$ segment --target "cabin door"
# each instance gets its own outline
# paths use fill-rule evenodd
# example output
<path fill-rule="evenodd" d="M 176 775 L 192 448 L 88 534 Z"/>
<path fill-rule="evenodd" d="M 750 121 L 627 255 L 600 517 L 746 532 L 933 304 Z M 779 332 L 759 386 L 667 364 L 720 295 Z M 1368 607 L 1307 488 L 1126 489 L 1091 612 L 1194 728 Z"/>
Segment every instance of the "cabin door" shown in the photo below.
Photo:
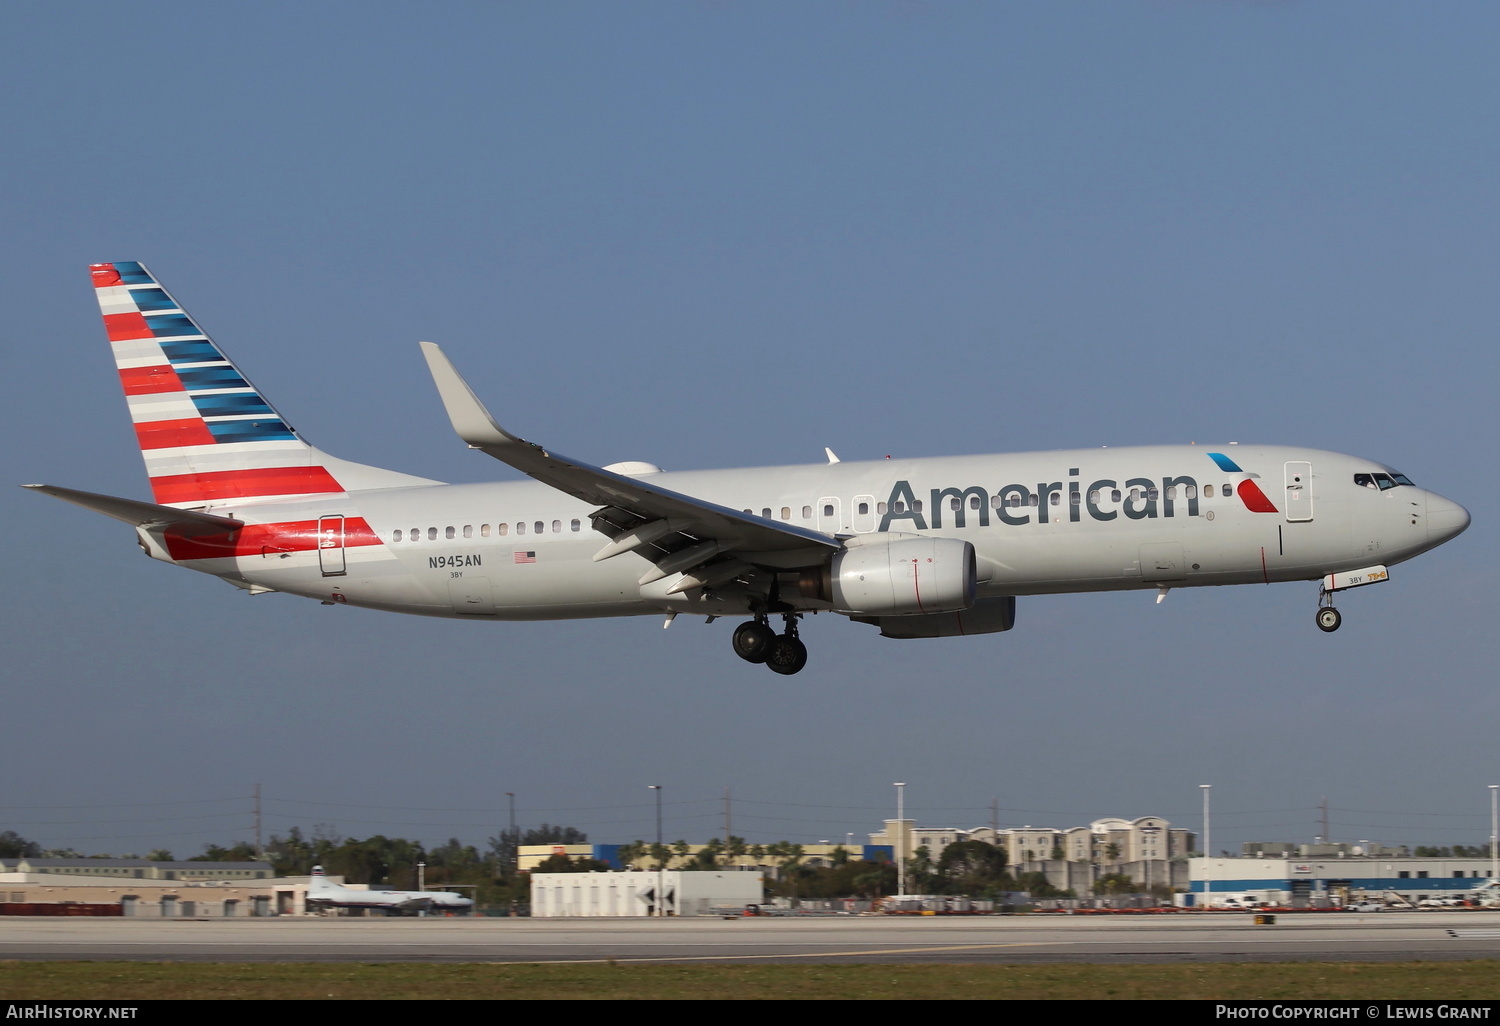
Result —
<path fill-rule="evenodd" d="M 344 515 L 320 517 L 318 521 L 318 548 L 320 568 L 323 576 L 338 576 L 347 574 L 344 547 Z"/>
<path fill-rule="evenodd" d="M 1286 519 L 1291 522 L 1309 521 L 1313 519 L 1310 462 L 1290 461 L 1285 464 L 1284 506 Z"/>

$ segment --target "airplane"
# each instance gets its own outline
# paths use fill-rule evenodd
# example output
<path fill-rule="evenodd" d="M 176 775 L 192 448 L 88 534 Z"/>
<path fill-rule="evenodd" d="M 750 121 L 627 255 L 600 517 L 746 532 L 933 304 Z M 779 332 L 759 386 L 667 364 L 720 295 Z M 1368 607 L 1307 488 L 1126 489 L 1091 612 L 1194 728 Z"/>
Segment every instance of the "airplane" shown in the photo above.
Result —
<path fill-rule="evenodd" d="M 784 675 L 801 671 L 809 658 L 798 628 L 807 614 L 838 613 L 899 640 L 975 635 L 1012 630 L 1019 596 L 1123 590 L 1155 591 L 1158 603 L 1174 588 L 1318 581 L 1317 627 L 1331 633 L 1341 624 L 1335 593 L 1387 581 L 1390 567 L 1456 537 L 1471 523 L 1467 510 L 1382 463 L 1334 452 L 1274 445 L 1175 445 L 847 462 L 826 450 L 826 464 L 672 472 L 636 460 L 595 467 L 517 437 L 498 424 L 436 344 L 421 348 L 452 426 L 464 443 L 528 475 L 533 481 L 456 485 L 336 459 L 303 440 L 140 262 L 92 264 L 93 283 L 151 485 L 154 503 L 38 484 L 25 486 L 130 523 L 149 557 L 216 576 L 252 594 L 285 592 L 339 605 L 485 621 L 663 615 L 666 627 L 680 614 L 746 618 L 731 635 L 735 654 Z"/>
<path fill-rule="evenodd" d="M 416 891 L 366 890 L 337 885 L 329 880 L 321 866 L 314 865 L 305 903 L 312 908 L 354 908 L 383 910 L 389 913 L 411 912 L 432 910 L 469 911 L 474 904 L 472 899 L 447 891 Z"/>

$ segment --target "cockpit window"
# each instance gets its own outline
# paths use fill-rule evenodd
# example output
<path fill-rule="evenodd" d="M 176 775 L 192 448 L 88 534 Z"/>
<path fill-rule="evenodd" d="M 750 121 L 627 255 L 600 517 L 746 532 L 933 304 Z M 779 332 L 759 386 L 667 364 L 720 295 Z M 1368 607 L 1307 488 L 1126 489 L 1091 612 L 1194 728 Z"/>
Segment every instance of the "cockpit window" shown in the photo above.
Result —
<path fill-rule="evenodd" d="M 1354 474 L 1354 481 L 1355 485 L 1383 491 L 1391 489 L 1401 485 L 1412 485 L 1411 481 L 1402 474 L 1389 474 L 1376 472 L 1368 474 Z"/>

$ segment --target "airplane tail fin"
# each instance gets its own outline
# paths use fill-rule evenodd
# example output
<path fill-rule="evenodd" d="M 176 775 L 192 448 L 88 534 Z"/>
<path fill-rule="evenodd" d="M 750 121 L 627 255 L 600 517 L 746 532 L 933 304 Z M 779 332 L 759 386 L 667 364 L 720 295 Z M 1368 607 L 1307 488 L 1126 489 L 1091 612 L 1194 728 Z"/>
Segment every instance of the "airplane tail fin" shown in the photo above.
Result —
<path fill-rule="evenodd" d="M 229 501 L 274 500 L 363 489 L 433 484 L 429 480 L 334 459 L 303 440 L 143 265 L 129 260 L 90 265 L 94 286 L 156 502 L 161 505 L 192 506 Z"/>
<path fill-rule="evenodd" d="M 321 864 L 313 867 L 308 892 L 310 897 L 335 888 L 328 879 Z"/>

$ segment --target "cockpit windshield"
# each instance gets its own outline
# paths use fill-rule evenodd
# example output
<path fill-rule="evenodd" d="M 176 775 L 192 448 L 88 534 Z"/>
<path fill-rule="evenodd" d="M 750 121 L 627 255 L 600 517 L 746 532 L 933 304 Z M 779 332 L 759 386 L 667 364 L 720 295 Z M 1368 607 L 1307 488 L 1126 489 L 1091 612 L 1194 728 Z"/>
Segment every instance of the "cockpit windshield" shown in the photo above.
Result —
<path fill-rule="evenodd" d="M 1403 474 L 1393 472 L 1389 474 L 1380 472 L 1374 473 L 1358 473 L 1354 475 L 1354 485 L 1382 491 L 1403 485 L 1414 486 L 1413 482 Z"/>

